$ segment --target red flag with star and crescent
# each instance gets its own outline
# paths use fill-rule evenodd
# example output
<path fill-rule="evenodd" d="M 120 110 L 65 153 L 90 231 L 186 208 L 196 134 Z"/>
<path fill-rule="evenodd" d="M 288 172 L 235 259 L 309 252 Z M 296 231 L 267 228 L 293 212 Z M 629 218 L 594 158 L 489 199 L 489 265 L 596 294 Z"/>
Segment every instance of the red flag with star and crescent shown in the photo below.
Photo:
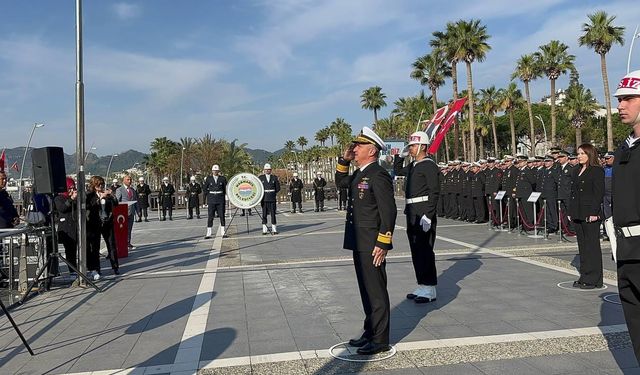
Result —
<path fill-rule="evenodd" d="M 4 148 L 0 156 L 0 172 L 4 172 L 5 168 L 6 158 L 5 151 Z"/>
<path fill-rule="evenodd" d="M 19 168 L 17 162 L 18 161 L 14 162 L 11 166 L 11 169 L 16 170 L 14 171 L 19 172 Z"/>
<path fill-rule="evenodd" d="M 466 96 L 462 98 L 458 99 L 449 105 L 449 109 L 446 113 L 445 117 L 440 126 L 438 127 L 437 132 L 430 145 L 428 151 L 431 154 L 435 154 L 451 126 L 455 121 L 458 113 L 462 110 L 467 99 Z"/>

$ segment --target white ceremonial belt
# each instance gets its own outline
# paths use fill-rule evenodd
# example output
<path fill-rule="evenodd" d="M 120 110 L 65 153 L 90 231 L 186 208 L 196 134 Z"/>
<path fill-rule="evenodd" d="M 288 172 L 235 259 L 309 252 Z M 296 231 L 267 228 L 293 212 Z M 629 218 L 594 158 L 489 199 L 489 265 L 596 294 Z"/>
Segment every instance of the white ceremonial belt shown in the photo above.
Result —
<path fill-rule="evenodd" d="M 264 190 L 264 192 L 275 192 L 275 189 L 270 189 L 268 190 Z"/>
<path fill-rule="evenodd" d="M 425 202 L 429 200 L 429 196 L 420 196 L 422 197 L 418 197 L 406 199 L 406 204 L 410 204 L 422 202 Z"/>
<path fill-rule="evenodd" d="M 224 192 L 220 191 L 209 191 L 210 194 L 221 194 Z"/>
<path fill-rule="evenodd" d="M 636 226 L 622 227 L 617 227 L 616 230 L 626 238 L 631 237 L 640 236 L 640 225 L 634 225 Z"/>

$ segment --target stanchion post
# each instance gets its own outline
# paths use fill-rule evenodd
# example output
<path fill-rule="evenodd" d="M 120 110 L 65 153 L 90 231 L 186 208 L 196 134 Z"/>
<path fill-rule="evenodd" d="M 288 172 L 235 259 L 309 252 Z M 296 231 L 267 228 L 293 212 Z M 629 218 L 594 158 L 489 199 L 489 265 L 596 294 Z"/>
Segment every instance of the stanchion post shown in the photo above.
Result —
<path fill-rule="evenodd" d="M 499 201 L 500 219 L 500 230 L 504 230 L 503 225 L 504 221 L 503 216 L 503 207 L 502 200 Z"/>
<path fill-rule="evenodd" d="M 543 217 L 544 221 L 544 238 L 548 240 L 547 219 L 546 217 L 547 211 L 546 199 L 543 199 L 543 209 L 542 211 L 544 215 Z"/>
<path fill-rule="evenodd" d="M 534 236 L 538 237 L 537 236 L 537 220 L 538 222 L 537 215 L 538 217 L 537 212 L 536 207 L 537 209 L 536 202 L 535 200 L 533 203 L 533 216 L 534 222 L 533 220 L 534 230 Z"/>
<path fill-rule="evenodd" d="M 510 208 L 510 201 L 511 197 L 507 197 L 507 217 L 508 227 L 508 231 L 511 232 L 511 226 L 510 215 L 511 217 Z"/>

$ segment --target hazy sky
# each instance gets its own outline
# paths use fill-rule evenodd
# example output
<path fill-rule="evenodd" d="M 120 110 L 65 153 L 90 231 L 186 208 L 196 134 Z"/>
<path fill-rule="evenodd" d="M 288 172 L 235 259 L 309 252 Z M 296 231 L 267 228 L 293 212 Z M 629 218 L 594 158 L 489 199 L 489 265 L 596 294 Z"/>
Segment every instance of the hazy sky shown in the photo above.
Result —
<path fill-rule="evenodd" d="M 154 137 L 200 137 L 207 133 L 272 151 L 281 148 L 286 140 L 306 136 L 312 145 L 315 132 L 340 116 L 357 129 L 373 122 L 372 112 L 361 109 L 360 94 L 369 86 L 381 86 L 389 104 L 379 115 L 387 117 L 396 99 L 417 94 L 422 87 L 409 77 L 413 60 L 429 51 L 428 42 L 433 31 L 444 29 L 445 22 L 478 17 L 487 25 L 492 49 L 483 63 L 473 64 L 474 88 L 505 87 L 518 57 L 555 38 L 569 45 L 584 84 L 591 88 L 599 101 L 603 103 L 599 56 L 576 42 L 588 14 L 601 9 L 617 16 L 616 24 L 627 27 L 625 47 L 615 46 L 607 57 L 612 90 L 626 70 L 628 48 L 635 25 L 640 22 L 637 0 L 600 1 L 582 0 L 541 0 L 521 2 L 494 0 L 471 1 L 305 0 L 270 0 L 232 1 L 180 0 L 114 1 L 84 0 L 84 54 L 86 114 L 86 148 L 94 142 L 98 156 L 131 149 L 147 152 Z M 75 148 L 75 1 L 71 0 L 0 1 L 0 147 L 24 146 L 34 121 L 47 124 L 37 131 L 31 146 L 59 145 L 71 154 Z M 549 92 L 549 80 L 541 79 L 531 85 L 534 100 Z M 636 43 L 632 67 L 640 68 L 640 43 Z M 459 65 L 460 88 L 466 88 L 465 65 Z M 441 100 L 451 97 L 450 82 L 438 93 Z M 567 76 L 560 79 L 558 88 L 566 86 Z"/>

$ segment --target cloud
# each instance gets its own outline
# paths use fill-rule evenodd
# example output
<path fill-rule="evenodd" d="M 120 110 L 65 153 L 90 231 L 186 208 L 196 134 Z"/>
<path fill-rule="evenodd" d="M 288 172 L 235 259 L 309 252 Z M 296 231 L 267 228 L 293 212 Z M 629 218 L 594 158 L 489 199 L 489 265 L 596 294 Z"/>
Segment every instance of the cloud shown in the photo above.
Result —
<path fill-rule="evenodd" d="M 123 20 L 127 20 L 135 18 L 139 16 L 141 12 L 141 9 L 139 5 L 124 3 L 117 3 L 112 5 L 112 10 L 118 19 Z"/>

